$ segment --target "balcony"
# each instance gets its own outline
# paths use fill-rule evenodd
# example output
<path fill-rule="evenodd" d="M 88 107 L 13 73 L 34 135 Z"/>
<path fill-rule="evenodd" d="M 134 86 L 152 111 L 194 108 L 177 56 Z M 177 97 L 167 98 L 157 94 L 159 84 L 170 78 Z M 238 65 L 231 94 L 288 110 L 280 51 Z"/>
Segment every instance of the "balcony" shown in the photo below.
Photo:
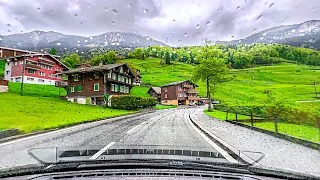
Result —
<path fill-rule="evenodd" d="M 184 83 L 183 87 L 188 88 L 193 88 L 193 85 L 185 84 Z"/>
<path fill-rule="evenodd" d="M 39 63 L 50 65 L 52 66 L 56 64 L 56 63 L 49 59 L 41 57 L 39 57 Z"/>
<path fill-rule="evenodd" d="M 55 73 L 61 73 L 63 71 L 59 69 L 57 69 L 56 68 Z"/>
<path fill-rule="evenodd" d="M 25 67 L 27 69 L 29 69 L 38 70 L 42 68 L 38 65 L 32 64 L 26 64 Z"/>
<path fill-rule="evenodd" d="M 190 94 L 198 94 L 199 92 L 195 90 L 188 90 L 187 93 Z"/>
<path fill-rule="evenodd" d="M 200 98 L 196 96 L 188 96 L 188 100 L 200 100 Z"/>

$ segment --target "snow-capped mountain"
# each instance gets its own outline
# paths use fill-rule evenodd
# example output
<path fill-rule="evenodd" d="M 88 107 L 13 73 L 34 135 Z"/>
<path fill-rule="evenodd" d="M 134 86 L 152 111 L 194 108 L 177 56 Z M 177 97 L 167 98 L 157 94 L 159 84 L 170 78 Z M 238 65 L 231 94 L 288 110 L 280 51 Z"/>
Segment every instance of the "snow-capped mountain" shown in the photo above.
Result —
<path fill-rule="evenodd" d="M 0 46 L 29 50 L 38 51 L 42 49 L 55 47 L 57 50 L 61 49 L 76 50 L 74 49 L 82 50 L 89 49 L 97 47 L 102 48 L 128 48 L 145 47 L 149 46 L 158 45 L 166 46 L 167 45 L 159 41 L 154 40 L 147 36 L 141 36 L 136 34 L 119 32 L 110 32 L 96 36 L 87 37 L 71 35 L 67 35 L 60 33 L 51 31 L 47 32 L 41 31 L 31 31 L 33 32 L 15 34 L 3 36 L 0 36 Z"/>
<path fill-rule="evenodd" d="M 294 46 L 299 47 L 303 47 L 315 49 L 320 49 L 320 20 L 311 20 L 300 24 L 288 25 L 284 25 L 271 28 L 252 35 L 244 39 L 229 41 L 217 41 L 216 44 L 242 44 L 263 43 L 274 43 L 285 44 Z"/>

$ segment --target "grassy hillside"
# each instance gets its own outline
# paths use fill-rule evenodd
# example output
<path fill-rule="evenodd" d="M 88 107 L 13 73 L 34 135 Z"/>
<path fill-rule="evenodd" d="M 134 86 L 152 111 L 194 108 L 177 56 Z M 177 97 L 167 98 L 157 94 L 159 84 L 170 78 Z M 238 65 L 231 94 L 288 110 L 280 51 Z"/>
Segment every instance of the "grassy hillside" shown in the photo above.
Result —
<path fill-rule="evenodd" d="M 24 84 L 24 95 L 28 96 L 32 96 L 49 97 L 59 97 L 59 88 L 56 87 L 52 85 L 46 85 L 28 84 Z M 9 82 L 9 92 L 12 93 L 20 93 L 21 91 L 21 83 Z M 60 88 L 60 94 L 61 96 L 65 96 L 66 95 L 66 91 L 64 88 Z"/>
<path fill-rule="evenodd" d="M 271 91 L 276 94 L 277 97 L 287 98 L 293 101 L 306 100 L 314 100 L 315 95 L 314 91 L 313 80 L 320 82 L 320 70 L 314 70 L 307 68 L 305 69 L 303 65 L 289 64 L 280 64 L 273 66 L 266 66 L 247 69 L 233 70 L 229 71 L 236 77 L 230 82 L 217 86 L 214 98 L 215 98 L 227 104 L 238 104 L 240 105 L 249 102 L 259 105 L 263 104 L 267 98 L 266 92 Z M 176 63 L 172 65 L 167 65 L 159 62 L 163 61 L 156 58 L 151 58 L 144 60 L 136 59 L 122 60 L 122 62 L 126 62 L 136 68 L 141 70 L 141 72 L 143 83 L 149 83 L 155 86 L 161 86 L 168 83 L 181 80 L 190 79 L 194 66 L 189 64 L 181 63 Z M 202 82 L 198 82 L 199 88 L 200 96 L 205 96 L 206 94 L 205 84 Z M 320 86 L 317 85 L 318 90 L 320 91 Z"/>
<path fill-rule="evenodd" d="M 96 106 L 82 105 L 60 100 L 56 98 L 50 97 L 42 97 L 20 96 L 19 94 L 11 93 L 0 93 L 0 110 L 1 114 L 0 123 L 0 129 L 17 128 L 21 130 L 26 133 L 38 130 L 49 129 L 65 126 L 82 122 L 91 121 L 98 118 L 103 118 L 122 115 L 136 112 L 134 111 L 118 110 Z"/>

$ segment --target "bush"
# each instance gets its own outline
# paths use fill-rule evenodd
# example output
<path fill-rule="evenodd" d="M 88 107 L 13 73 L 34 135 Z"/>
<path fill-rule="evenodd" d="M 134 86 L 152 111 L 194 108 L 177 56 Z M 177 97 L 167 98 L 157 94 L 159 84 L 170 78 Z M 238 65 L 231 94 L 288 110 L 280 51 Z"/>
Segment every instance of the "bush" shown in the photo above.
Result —
<path fill-rule="evenodd" d="M 228 112 L 236 114 L 236 113 L 244 115 L 250 115 L 250 113 L 253 113 L 253 115 L 258 116 L 263 116 L 264 114 L 264 106 L 234 106 L 218 105 L 214 105 L 214 109 L 221 111 L 225 111 L 224 112 L 228 111 Z"/>
<path fill-rule="evenodd" d="M 146 108 L 156 106 L 156 99 L 154 98 L 147 97 L 143 97 L 127 95 L 123 95 L 121 96 L 112 96 L 111 99 L 111 107 L 116 109 L 120 109 L 133 110 L 140 108 Z"/>

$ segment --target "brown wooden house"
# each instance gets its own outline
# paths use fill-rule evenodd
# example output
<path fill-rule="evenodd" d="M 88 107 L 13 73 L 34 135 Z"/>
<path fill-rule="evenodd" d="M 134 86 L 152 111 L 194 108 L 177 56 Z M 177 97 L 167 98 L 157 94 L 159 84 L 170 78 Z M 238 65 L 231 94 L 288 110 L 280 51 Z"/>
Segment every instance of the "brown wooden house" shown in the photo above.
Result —
<path fill-rule="evenodd" d="M 175 82 L 162 86 L 161 89 L 161 103 L 167 105 L 186 105 L 192 102 L 196 103 L 199 99 L 198 95 L 197 97 L 198 91 L 195 90 L 196 87 L 198 87 L 197 85 L 188 80 L 184 81 Z"/>
<path fill-rule="evenodd" d="M 134 73 L 132 71 L 127 64 L 123 63 L 121 64 L 111 64 L 98 66 L 84 67 L 76 69 L 63 72 L 61 74 L 67 75 L 68 77 L 67 83 L 61 83 L 65 88 L 67 90 L 67 94 L 66 98 L 70 101 L 76 102 L 82 104 L 103 105 L 105 104 L 104 95 L 109 93 L 110 97 L 113 95 L 120 95 L 129 94 L 131 89 L 133 86 L 132 84 L 135 77 Z"/>
<path fill-rule="evenodd" d="M 158 103 L 160 104 L 161 102 L 161 88 L 159 87 L 151 87 L 148 91 L 147 93 L 152 97 L 156 98 Z"/>

